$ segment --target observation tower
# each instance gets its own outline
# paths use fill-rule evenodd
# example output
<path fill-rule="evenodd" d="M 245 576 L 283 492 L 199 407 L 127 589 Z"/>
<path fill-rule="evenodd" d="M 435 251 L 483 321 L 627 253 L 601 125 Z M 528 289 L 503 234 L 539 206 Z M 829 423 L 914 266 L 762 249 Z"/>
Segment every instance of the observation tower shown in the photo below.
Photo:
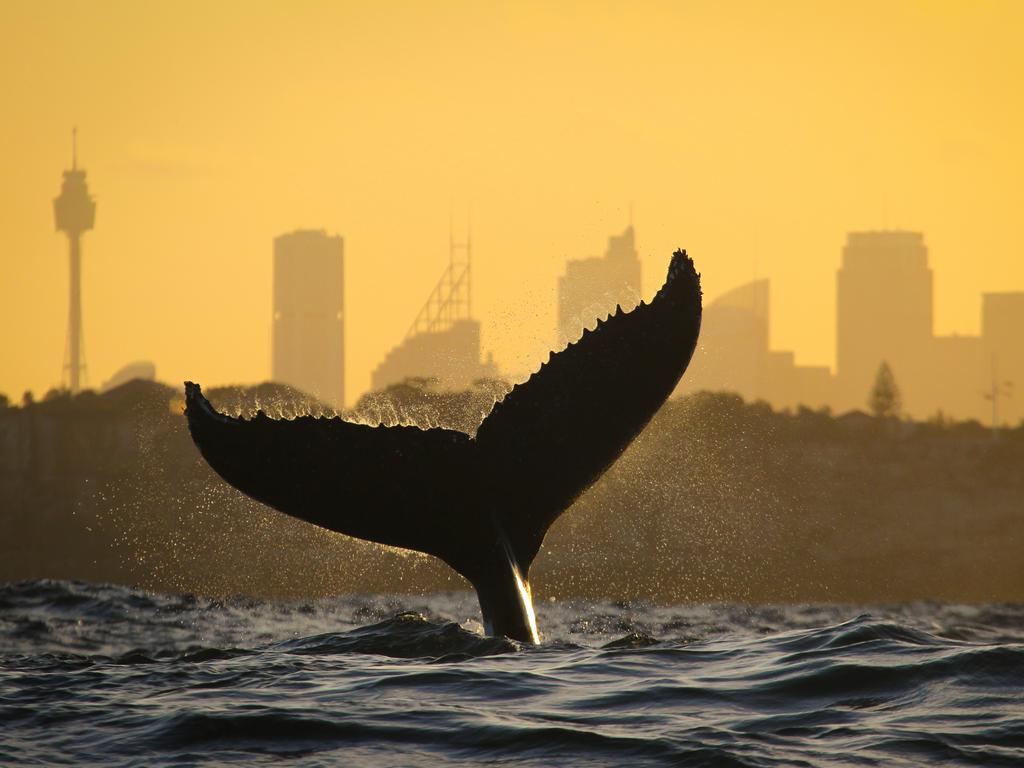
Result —
<path fill-rule="evenodd" d="M 81 275 L 81 235 L 94 227 L 96 203 L 89 194 L 86 181 L 86 172 L 77 168 L 77 127 L 73 131 L 72 169 L 64 171 L 61 193 L 54 201 L 54 210 L 56 230 L 64 232 L 68 236 L 70 264 L 70 302 L 68 335 L 64 368 L 69 389 L 72 394 L 79 392 L 86 368 L 82 346 Z"/>

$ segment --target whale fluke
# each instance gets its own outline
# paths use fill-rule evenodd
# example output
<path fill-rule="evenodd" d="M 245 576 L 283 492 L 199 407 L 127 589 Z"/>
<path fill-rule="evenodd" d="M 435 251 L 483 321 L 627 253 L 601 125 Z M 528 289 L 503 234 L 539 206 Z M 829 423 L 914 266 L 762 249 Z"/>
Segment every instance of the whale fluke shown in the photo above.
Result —
<path fill-rule="evenodd" d="M 672 256 L 666 281 L 653 300 L 625 313 L 620 309 L 549 360 L 493 407 L 473 438 L 458 431 L 401 426 L 371 427 L 334 418 L 269 419 L 262 411 L 250 420 L 218 414 L 195 383 L 186 382 L 186 414 L 192 437 L 207 462 L 226 481 L 253 498 L 297 518 L 361 539 L 437 555 L 476 587 L 487 631 L 525 642 L 538 642 L 527 573 L 552 522 L 621 455 L 674 389 L 690 361 L 700 329 L 701 299 L 699 277 L 684 250 Z"/>

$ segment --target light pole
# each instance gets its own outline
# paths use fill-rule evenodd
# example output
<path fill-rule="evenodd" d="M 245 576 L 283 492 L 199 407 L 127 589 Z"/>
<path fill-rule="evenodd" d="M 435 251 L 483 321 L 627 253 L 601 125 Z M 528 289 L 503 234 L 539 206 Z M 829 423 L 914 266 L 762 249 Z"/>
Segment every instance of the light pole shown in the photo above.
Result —
<path fill-rule="evenodd" d="M 991 386 L 989 390 L 982 395 L 985 399 L 991 401 L 992 407 L 992 430 L 994 439 L 998 437 L 999 417 L 999 401 L 1001 397 L 1012 397 L 1013 391 L 1013 382 L 1008 380 L 1000 382 L 997 375 L 997 357 L 993 353 L 992 360 Z"/>

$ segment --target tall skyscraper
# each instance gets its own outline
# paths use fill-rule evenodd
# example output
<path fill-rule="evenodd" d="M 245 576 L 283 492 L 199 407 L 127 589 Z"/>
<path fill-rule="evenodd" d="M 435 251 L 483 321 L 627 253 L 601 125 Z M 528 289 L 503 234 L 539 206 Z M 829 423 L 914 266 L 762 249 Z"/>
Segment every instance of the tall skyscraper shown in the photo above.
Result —
<path fill-rule="evenodd" d="M 760 279 L 733 289 L 704 307 L 698 346 L 687 373 L 681 382 L 688 392 L 702 389 L 732 391 L 752 400 L 764 396 L 763 392 L 769 346 L 770 285 L 768 279 Z"/>
<path fill-rule="evenodd" d="M 837 378 L 844 407 L 864 407 L 876 373 L 883 360 L 888 363 L 903 391 L 904 402 L 917 402 L 923 399 L 922 383 L 927 379 L 928 354 L 933 332 L 933 275 L 928 263 L 928 253 L 921 233 L 905 231 L 871 231 L 850 233 L 842 254 L 842 263 L 837 275 Z"/>
<path fill-rule="evenodd" d="M 273 380 L 295 387 L 338 409 L 344 407 L 344 293 L 343 240 L 341 236 L 330 236 L 323 230 L 299 230 L 274 239 Z"/>
<path fill-rule="evenodd" d="M 70 302 L 68 335 L 65 364 L 68 387 L 72 393 L 77 393 L 80 389 L 86 366 L 82 349 L 81 270 L 81 255 L 80 240 L 83 233 L 94 228 L 96 203 L 89 194 L 86 179 L 86 172 L 77 168 L 77 127 L 73 132 L 72 169 L 64 171 L 61 193 L 54 201 L 56 230 L 65 232 L 69 240 L 70 282 Z"/>
<path fill-rule="evenodd" d="M 792 407 L 802 405 L 816 407 L 830 404 L 834 398 L 834 385 L 829 367 L 797 365 L 793 351 L 771 350 L 769 337 L 770 315 L 770 281 L 764 278 L 732 289 L 704 307 L 697 350 L 676 392 L 683 393 L 705 390 L 735 392 L 749 401 L 768 400 L 776 407 Z"/>
<path fill-rule="evenodd" d="M 481 361 L 480 322 L 472 317 L 471 294 L 472 247 L 468 234 L 465 243 L 459 243 L 450 235 L 449 264 L 400 344 L 390 350 L 371 375 L 371 388 L 378 391 L 411 378 L 421 377 L 435 380 L 442 389 L 461 389 L 471 387 L 476 380 L 497 377 L 498 370 L 489 354 L 487 361 Z"/>
<path fill-rule="evenodd" d="M 983 293 L 982 318 L 982 341 L 989 358 L 991 377 L 986 393 L 987 398 L 992 401 L 994 422 L 997 410 L 1007 424 L 1013 424 L 1013 418 L 1024 420 L 1024 334 L 1024 291 Z M 999 404 L 1000 399 L 1006 401 L 1003 406 Z"/>
<path fill-rule="evenodd" d="M 982 294 L 982 334 L 989 346 L 996 350 L 1024 349 L 1024 297 L 1024 291 L 1015 292 L 994 292 Z"/>
<path fill-rule="evenodd" d="M 641 299 L 641 264 L 635 247 L 634 232 L 631 224 L 620 236 L 610 236 L 605 256 L 567 261 L 565 276 L 560 277 L 558 283 L 558 347 L 562 347 L 579 338 L 585 328 L 594 326 L 597 320 L 615 311 L 617 305 L 628 311 L 637 305 Z"/>

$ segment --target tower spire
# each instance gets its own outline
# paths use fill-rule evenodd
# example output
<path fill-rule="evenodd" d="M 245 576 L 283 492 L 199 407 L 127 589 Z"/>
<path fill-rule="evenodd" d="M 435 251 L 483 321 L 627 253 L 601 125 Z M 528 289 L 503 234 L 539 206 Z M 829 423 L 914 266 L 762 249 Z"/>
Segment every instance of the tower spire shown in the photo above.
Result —
<path fill-rule="evenodd" d="M 72 393 L 77 393 L 81 387 L 85 367 L 82 338 L 81 279 L 81 236 L 93 228 L 95 216 L 95 203 L 88 190 L 85 171 L 77 169 L 77 126 L 72 130 L 72 170 L 64 171 L 60 196 L 53 200 L 56 229 L 67 234 L 69 245 L 70 282 L 69 320 L 66 369 L 69 388 Z"/>

